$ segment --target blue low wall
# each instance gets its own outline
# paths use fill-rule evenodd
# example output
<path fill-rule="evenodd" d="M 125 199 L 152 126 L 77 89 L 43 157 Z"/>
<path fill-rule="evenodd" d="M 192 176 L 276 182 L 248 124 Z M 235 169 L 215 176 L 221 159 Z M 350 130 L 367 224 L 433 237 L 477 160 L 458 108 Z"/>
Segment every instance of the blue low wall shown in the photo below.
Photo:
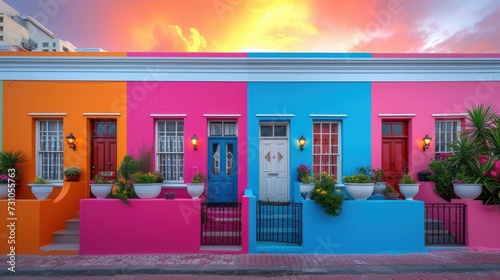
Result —
<path fill-rule="evenodd" d="M 303 241 L 301 245 L 274 243 L 257 242 L 255 238 L 250 238 L 249 253 L 254 254 L 265 253 L 278 254 L 375 254 L 392 253 L 396 254 L 411 253 L 426 253 L 424 234 L 424 201 L 386 200 L 344 201 L 342 214 L 336 218 L 324 213 L 322 208 L 312 200 L 303 200 Z M 250 211 L 250 232 L 256 232 L 256 211 Z M 250 205 L 256 205 L 256 198 L 251 195 L 250 200 Z"/>

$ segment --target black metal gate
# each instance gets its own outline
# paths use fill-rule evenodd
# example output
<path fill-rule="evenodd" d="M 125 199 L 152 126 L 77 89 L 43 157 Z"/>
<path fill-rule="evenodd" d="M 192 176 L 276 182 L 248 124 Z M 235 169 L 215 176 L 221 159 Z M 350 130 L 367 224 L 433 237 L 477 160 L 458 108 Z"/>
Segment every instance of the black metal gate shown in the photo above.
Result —
<path fill-rule="evenodd" d="M 465 245 L 465 209 L 466 205 L 459 203 L 425 203 L 425 245 Z"/>
<path fill-rule="evenodd" d="M 302 204 L 300 203 L 286 202 L 288 203 L 276 202 L 258 201 L 257 206 L 257 241 L 265 241 L 291 243 L 301 245 L 302 241 Z"/>
<path fill-rule="evenodd" d="M 241 222 L 241 204 L 237 203 L 219 203 L 215 204 L 211 203 L 207 204 L 203 203 L 202 208 L 201 241 L 201 245 L 241 245 L 241 233 L 242 229 Z"/>

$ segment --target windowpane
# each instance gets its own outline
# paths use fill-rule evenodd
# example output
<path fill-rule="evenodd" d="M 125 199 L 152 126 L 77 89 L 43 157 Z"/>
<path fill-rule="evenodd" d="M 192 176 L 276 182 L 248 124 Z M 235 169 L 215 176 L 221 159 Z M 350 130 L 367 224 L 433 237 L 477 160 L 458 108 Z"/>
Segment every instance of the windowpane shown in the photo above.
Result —
<path fill-rule="evenodd" d="M 403 133 L 403 124 L 393 124 L 392 126 L 393 132 L 391 132 L 395 135 L 402 135 Z"/>
<path fill-rule="evenodd" d="M 261 126 L 261 137 L 272 137 L 273 135 L 273 127 L 271 126 Z"/>
<path fill-rule="evenodd" d="M 339 144 L 340 146 L 339 122 L 315 122 L 313 125 L 313 173 L 317 173 L 326 172 L 338 178 L 339 174 L 338 162 L 340 162 L 340 152 Z"/>
<path fill-rule="evenodd" d="M 62 120 L 37 120 L 37 174 L 45 179 L 55 182 L 60 182 L 63 178 L 63 124 Z"/>
<path fill-rule="evenodd" d="M 287 136 L 286 129 L 286 125 L 275 125 L 274 128 L 274 136 L 277 137 L 285 137 Z"/>
<path fill-rule="evenodd" d="M 383 124 L 382 127 L 382 134 L 385 135 L 390 135 L 391 133 L 391 125 L 389 124 Z"/>
<path fill-rule="evenodd" d="M 184 173 L 183 175 L 184 167 L 184 157 L 183 153 L 184 149 L 184 134 L 183 127 L 184 129 L 183 121 L 157 121 L 157 128 L 156 143 L 157 151 L 156 151 L 158 166 L 157 164 L 158 171 L 162 173 L 166 181 L 183 181 Z"/>
<path fill-rule="evenodd" d="M 235 123 L 224 123 L 224 135 L 227 136 L 236 136 L 237 134 L 237 124 Z"/>
<path fill-rule="evenodd" d="M 222 136 L 222 123 L 218 122 L 219 123 L 210 123 L 210 135 L 213 136 Z"/>
<path fill-rule="evenodd" d="M 436 121 L 435 126 L 435 154 L 436 158 L 441 158 L 443 154 L 453 153 L 453 151 L 449 145 L 456 139 L 458 134 L 460 130 L 460 121 L 456 120 L 452 121 Z"/>

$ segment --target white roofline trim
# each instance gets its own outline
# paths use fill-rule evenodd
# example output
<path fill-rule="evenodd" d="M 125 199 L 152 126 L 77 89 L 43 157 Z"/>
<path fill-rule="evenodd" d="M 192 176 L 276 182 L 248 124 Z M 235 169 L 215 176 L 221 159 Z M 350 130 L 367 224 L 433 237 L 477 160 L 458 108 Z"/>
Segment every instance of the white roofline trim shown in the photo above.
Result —
<path fill-rule="evenodd" d="M 52 57 L 40 56 L 0 56 L 0 80 L 31 80 L 36 81 L 57 80 L 100 81 L 191 81 L 262 82 L 285 81 L 292 82 L 381 82 L 414 81 L 476 81 L 481 82 L 500 81 L 500 58 L 295 58 L 275 57 L 269 58 L 197 57 L 76 57 L 56 56 Z"/>

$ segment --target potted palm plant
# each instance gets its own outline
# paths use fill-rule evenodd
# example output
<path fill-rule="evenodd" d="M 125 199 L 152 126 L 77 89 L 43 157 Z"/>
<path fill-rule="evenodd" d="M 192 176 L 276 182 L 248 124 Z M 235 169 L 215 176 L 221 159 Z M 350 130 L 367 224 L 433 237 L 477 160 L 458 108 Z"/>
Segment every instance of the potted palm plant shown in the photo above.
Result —
<path fill-rule="evenodd" d="M 5 175 L 11 178 L 11 184 L 13 181 L 16 188 L 19 184 L 20 174 L 19 165 L 27 161 L 28 159 L 27 155 L 20 150 L 7 150 L 3 151 L 0 151 L 0 175 Z"/>
<path fill-rule="evenodd" d="M 191 195 L 192 199 L 199 199 L 199 197 L 203 194 L 204 190 L 206 179 L 203 173 L 199 172 L 197 172 L 193 177 L 191 183 L 187 183 L 187 190 L 190 195 Z"/>

